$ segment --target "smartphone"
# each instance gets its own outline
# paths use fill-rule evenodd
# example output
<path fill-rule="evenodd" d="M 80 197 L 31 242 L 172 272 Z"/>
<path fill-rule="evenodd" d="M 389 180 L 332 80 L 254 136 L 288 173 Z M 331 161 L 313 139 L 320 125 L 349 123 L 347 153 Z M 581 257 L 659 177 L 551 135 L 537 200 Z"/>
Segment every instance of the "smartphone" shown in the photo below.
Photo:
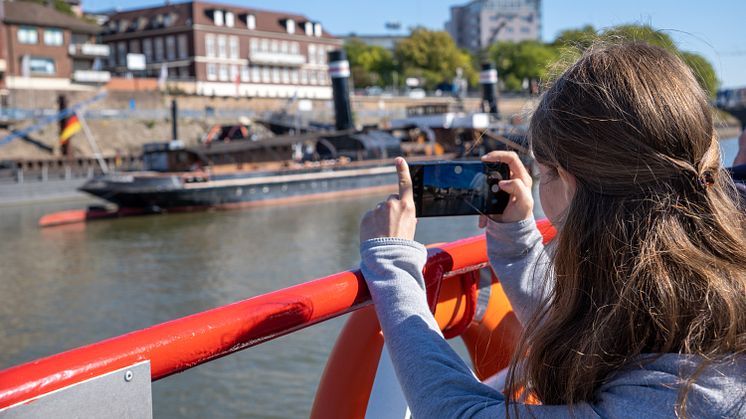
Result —
<path fill-rule="evenodd" d="M 483 214 L 502 214 L 509 201 L 509 194 L 501 190 L 498 184 L 500 180 L 509 179 L 511 173 L 506 163 L 484 163 L 480 161 L 434 161 L 409 163 L 410 171 L 413 184 L 414 199 L 417 217 L 430 217 Z"/>

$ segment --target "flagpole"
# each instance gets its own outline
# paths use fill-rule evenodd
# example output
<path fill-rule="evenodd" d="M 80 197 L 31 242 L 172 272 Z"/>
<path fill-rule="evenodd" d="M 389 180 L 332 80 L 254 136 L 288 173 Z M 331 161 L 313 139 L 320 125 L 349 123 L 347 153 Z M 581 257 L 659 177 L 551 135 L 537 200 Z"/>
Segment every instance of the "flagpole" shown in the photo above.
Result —
<path fill-rule="evenodd" d="M 109 172 L 108 166 L 101 153 L 96 141 L 91 132 L 86 121 L 84 115 L 85 109 L 84 107 L 78 115 L 78 119 L 82 127 L 86 137 L 93 152 L 104 174 Z"/>

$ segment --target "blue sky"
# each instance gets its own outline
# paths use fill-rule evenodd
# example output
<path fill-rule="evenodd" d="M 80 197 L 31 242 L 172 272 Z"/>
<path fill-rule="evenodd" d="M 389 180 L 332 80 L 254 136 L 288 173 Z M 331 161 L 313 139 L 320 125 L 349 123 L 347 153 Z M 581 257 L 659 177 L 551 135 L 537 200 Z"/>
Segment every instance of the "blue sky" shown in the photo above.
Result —
<path fill-rule="evenodd" d="M 625 23 L 646 23 L 669 32 L 682 49 L 701 53 L 714 65 L 719 79 L 724 87 L 746 87 L 746 0 L 722 0 L 718 1 L 690 0 L 618 0 L 614 1 L 592 0 L 543 0 L 543 40 L 552 40 L 560 30 L 591 24 L 598 29 Z M 221 2 L 266 9 L 299 12 L 322 22 L 330 32 L 338 35 L 353 32 L 360 34 L 377 34 L 386 33 L 384 23 L 390 21 L 402 22 L 403 28 L 419 25 L 440 30 L 449 17 L 449 6 L 465 3 L 467 1 L 431 0 L 358 0 L 354 1 L 328 0 L 223 0 Z M 126 8 L 160 4 L 151 0 L 83 0 L 84 9 L 97 11 L 118 6 Z"/>

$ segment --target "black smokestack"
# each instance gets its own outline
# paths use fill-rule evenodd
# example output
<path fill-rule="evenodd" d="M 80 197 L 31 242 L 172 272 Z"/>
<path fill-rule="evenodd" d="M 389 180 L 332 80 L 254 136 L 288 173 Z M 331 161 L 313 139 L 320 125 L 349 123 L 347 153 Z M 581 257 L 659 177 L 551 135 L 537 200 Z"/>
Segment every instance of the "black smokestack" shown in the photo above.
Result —
<path fill-rule="evenodd" d="M 178 140 L 178 109 L 176 100 L 172 98 L 171 105 L 171 111 L 172 133 L 172 140 Z"/>
<path fill-rule="evenodd" d="M 337 130 L 348 130 L 354 128 L 349 96 L 349 82 L 350 70 L 345 51 L 343 50 L 335 50 L 329 52 L 328 56 L 329 60 L 329 72 L 332 83 L 333 95 L 335 114 L 335 126 Z"/>
<path fill-rule="evenodd" d="M 488 111 L 493 114 L 498 115 L 496 86 L 497 84 L 497 71 L 492 63 L 483 63 L 480 75 L 480 83 L 482 86 L 483 96 L 482 94 L 483 111 Z"/>

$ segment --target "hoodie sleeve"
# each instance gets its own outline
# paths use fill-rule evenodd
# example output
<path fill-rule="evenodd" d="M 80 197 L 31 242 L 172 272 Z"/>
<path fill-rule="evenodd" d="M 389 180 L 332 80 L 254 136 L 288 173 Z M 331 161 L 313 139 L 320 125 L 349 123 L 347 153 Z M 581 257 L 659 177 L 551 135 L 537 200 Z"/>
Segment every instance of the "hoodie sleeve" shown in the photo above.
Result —
<path fill-rule="evenodd" d="M 542 236 L 537 229 L 534 218 L 530 218 L 516 223 L 503 223 L 489 222 L 487 229 L 487 245 L 490 264 L 501 283 L 519 321 L 525 326 L 530 320 L 535 312 L 544 305 L 554 284 L 554 277 L 551 272 L 549 256 L 545 247 L 542 243 Z"/>
<path fill-rule="evenodd" d="M 393 238 L 379 238 L 366 241 L 361 246 L 361 270 L 368 285 L 383 332 L 387 347 L 404 394 L 414 417 L 419 418 L 441 417 L 500 418 L 506 415 L 505 398 L 501 392 L 480 382 L 464 362 L 447 343 L 428 307 L 422 272 L 427 256 L 426 248 L 418 242 Z M 540 417 L 568 417 L 567 406 L 538 406 L 518 405 L 519 413 Z"/>

